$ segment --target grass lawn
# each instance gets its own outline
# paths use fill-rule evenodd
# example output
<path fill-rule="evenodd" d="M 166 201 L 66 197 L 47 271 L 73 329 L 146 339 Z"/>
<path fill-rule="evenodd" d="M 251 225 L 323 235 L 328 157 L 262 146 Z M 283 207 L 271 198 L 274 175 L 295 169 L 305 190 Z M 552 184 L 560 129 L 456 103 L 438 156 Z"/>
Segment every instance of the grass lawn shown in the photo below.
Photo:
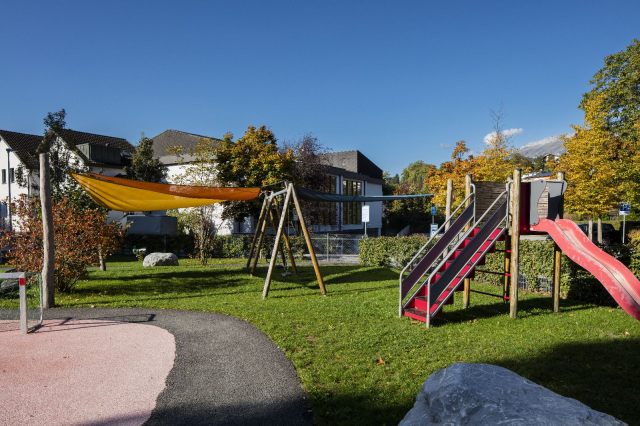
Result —
<path fill-rule="evenodd" d="M 282 277 L 277 269 L 268 299 L 260 299 L 267 265 L 262 265 L 253 279 L 242 268 L 221 266 L 199 267 L 195 261 L 180 261 L 185 266 L 144 269 L 138 261 L 109 262 L 106 273 L 94 270 L 68 295 L 57 295 L 57 305 L 64 307 L 142 307 L 218 312 L 246 319 L 264 332 L 282 349 L 295 365 L 304 389 L 308 392 L 316 421 L 320 425 L 397 424 L 412 406 L 422 384 L 430 374 L 455 362 L 486 363 L 503 366 L 562 395 L 577 399 L 597 410 L 611 414 L 630 424 L 640 424 L 640 324 L 621 310 L 562 301 L 560 314 L 551 313 L 551 298 L 534 294 L 521 294 L 518 320 L 509 320 L 508 307 L 498 299 L 472 293 L 471 308 L 463 311 L 458 294 L 454 305 L 445 307 L 445 315 L 428 331 L 423 324 L 397 318 L 398 272 L 389 269 L 353 266 L 321 266 L 328 293 L 327 298 L 321 295 L 311 266 L 301 266 L 297 276 Z M 497 292 L 495 287 L 476 285 L 476 289 Z"/>

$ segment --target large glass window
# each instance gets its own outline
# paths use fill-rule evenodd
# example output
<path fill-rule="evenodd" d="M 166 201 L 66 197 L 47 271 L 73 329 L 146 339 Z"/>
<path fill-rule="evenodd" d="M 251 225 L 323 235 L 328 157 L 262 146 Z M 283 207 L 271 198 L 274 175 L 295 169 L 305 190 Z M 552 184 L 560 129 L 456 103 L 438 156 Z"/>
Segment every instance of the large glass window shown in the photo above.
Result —
<path fill-rule="evenodd" d="M 320 205 L 319 225 L 335 226 L 337 223 L 337 210 L 336 203 L 316 203 Z M 328 175 L 326 183 L 326 192 L 333 194 L 337 193 L 336 177 Z"/>
<path fill-rule="evenodd" d="M 352 203 L 343 203 L 343 224 L 346 225 L 360 224 L 362 211 L 360 202 L 354 202 Z M 362 195 L 362 182 L 343 179 L 343 195 L 347 195 L 358 196 Z"/>

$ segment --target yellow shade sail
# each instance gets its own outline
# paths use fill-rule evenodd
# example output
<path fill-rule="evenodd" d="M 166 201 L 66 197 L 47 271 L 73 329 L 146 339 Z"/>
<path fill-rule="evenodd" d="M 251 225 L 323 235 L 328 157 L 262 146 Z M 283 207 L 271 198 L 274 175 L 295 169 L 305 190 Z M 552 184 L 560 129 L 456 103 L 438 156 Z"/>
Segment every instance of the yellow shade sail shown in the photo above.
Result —
<path fill-rule="evenodd" d="M 259 195 L 260 188 L 218 188 L 198 187 L 144 182 L 92 174 L 88 175 L 69 173 L 96 203 L 111 210 L 122 211 L 144 211 L 173 209 L 202 206 L 230 200 L 247 200 L 255 198 Z"/>

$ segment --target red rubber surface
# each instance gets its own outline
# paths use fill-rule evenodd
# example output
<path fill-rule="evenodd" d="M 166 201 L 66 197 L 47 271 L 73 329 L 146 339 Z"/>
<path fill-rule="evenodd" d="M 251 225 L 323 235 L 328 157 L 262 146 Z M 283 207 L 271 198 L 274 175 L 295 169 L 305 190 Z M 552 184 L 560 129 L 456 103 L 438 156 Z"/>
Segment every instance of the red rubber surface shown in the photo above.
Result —
<path fill-rule="evenodd" d="M 163 328 L 147 325 L 96 320 L 47 320 L 41 329 L 32 334 L 21 335 L 18 330 L 0 332 L 0 425 L 79 425 L 98 424 L 121 425 L 141 425 L 150 417 L 158 396 L 165 386 L 165 380 L 173 366 L 175 355 L 175 338 Z"/>
<path fill-rule="evenodd" d="M 551 220 L 541 219 L 538 225 L 529 226 L 532 231 L 547 232 L 569 258 L 593 274 L 603 285 L 620 306 L 633 317 L 640 320 L 640 281 L 620 262 L 600 249 L 591 242 L 580 228 L 573 221 L 562 219 Z"/>

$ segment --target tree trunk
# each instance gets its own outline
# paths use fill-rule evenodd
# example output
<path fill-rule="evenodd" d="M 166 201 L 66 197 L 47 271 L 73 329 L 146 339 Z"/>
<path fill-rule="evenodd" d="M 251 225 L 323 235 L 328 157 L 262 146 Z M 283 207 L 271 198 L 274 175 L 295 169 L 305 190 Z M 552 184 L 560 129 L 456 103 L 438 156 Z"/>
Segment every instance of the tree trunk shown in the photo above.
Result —
<path fill-rule="evenodd" d="M 43 293 L 43 308 L 52 308 L 55 306 L 54 283 L 54 232 L 52 210 L 51 187 L 50 180 L 49 157 L 49 152 L 39 153 L 40 165 L 40 195 L 43 225 L 43 267 L 42 271 Z"/>
<path fill-rule="evenodd" d="M 106 265 L 105 258 L 103 254 L 103 252 L 101 248 L 100 247 L 98 253 L 99 259 L 99 263 L 100 271 L 106 271 Z"/>
<path fill-rule="evenodd" d="M 600 216 L 598 218 L 597 233 L 598 243 L 602 245 L 603 244 L 602 220 Z"/>

